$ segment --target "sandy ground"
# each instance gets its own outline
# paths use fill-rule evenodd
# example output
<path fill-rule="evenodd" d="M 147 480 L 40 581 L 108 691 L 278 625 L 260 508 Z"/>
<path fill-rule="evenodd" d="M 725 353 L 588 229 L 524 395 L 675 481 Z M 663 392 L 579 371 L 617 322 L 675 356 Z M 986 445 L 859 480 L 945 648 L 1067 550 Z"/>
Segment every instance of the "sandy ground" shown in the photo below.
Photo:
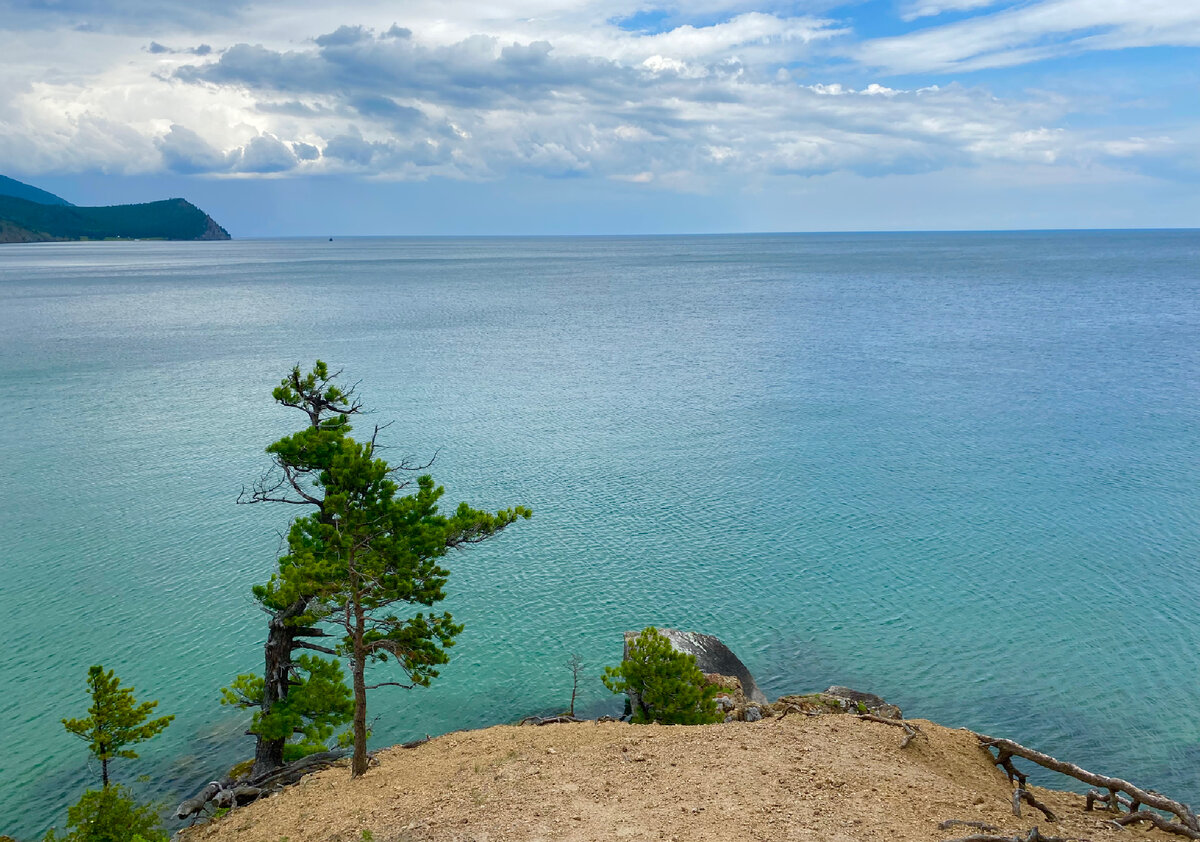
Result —
<path fill-rule="evenodd" d="M 379 764 L 357 781 L 342 767 L 314 775 L 281 794 L 237 810 L 212 824 L 186 831 L 184 842 L 449 842 L 643 840 L 780 842 L 786 840 L 841 842 L 845 840 L 940 841 L 982 832 L 969 826 L 940 830 L 939 822 L 952 819 L 988 822 L 1005 834 L 1025 834 L 1036 824 L 1045 835 L 1094 840 L 1178 839 L 1155 830 L 1119 829 L 1104 821 L 1106 813 L 1084 812 L 1081 795 L 1037 789 L 1033 792 L 1060 816 L 1054 824 L 1026 805 L 1023 819 L 1012 815 L 1010 784 L 971 734 L 919 721 L 924 734 L 901 750 L 902 730 L 844 715 L 789 717 L 706 726 L 646 726 L 591 722 L 530 727 L 502 726 L 447 735 L 412 749 L 392 748 L 378 753 Z"/>

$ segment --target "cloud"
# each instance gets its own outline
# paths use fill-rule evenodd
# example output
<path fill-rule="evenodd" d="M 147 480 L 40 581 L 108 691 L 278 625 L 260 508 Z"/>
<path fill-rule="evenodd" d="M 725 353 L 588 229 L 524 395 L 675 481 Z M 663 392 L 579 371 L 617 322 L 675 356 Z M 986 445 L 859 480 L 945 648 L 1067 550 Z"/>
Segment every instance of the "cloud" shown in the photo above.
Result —
<path fill-rule="evenodd" d="M 161 154 L 163 162 L 169 171 L 184 174 L 219 172 L 227 170 L 229 165 L 229 156 L 213 147 L 192 130 L 181 125 L 173 124 L 166 135 L 156 140 L 155 144 Z"/>
<path fill-rule="evenodd" d="M 870 177 L 998 165 L 1142 168 L 1165 172 L 1190 149 L 1183 126 L 1127 130 L 1107 121 L 1072 119 L 1086 106 L 1055 92 L 1009 92 L 1001 97 L 984 88 L 957 84 L 901 83 L 885 74 L 921 67 L 958 72 L 992 60 L 1012 63 L 1046 51 L 1095 49 L 1106 39 L 1185 38 L 1190 11 L 1149 0 L 1136 23 L 1126 0 L 1084 6 L 1082 0 L 1040 0 L 891 38 L 856 42 L 845 20 L 703 0 L 702 6 L 674 9 L 634 30 L 619 25 L 640 8 L 634 3 L 599 4 L 592 0 L 464 3 L 452 20 L 434 3 L 414 0 L 401 23 L 366 15 L 362 21 L 339 22 L 340 8 L 298 0 L 287 16 L 268 1 L 236 12 L 279 21 L 261 42 L 246 40 L 240 26 L 190 35 L 169 29 L 148 43 L 144 36 L 74 33 L 54 52 L 32 37 L 10 38 L 0 76 L 0 153 L 20 154 L 49 168 L 82 167 L 206 174 L 357 173 L 392 179 L 500 179 L 512 173 L 621 181 L 654 190 L 703 190 L 722 183 L 744 190 L 773 177 L 847 172 Z M 46 54 L 73 55 L 90 44 L 89 66 L 65 73 L 47 64 Z M 923 0 L 906 14 L 969 11 L 975 0 Z M 1111 94 L 1098 108 L 1117 108 Z"/>
<path fill-rule="evenodd" d="M 147 53 L 158 55 L 191 55 L 203 57 L 211 54 L 213 50 L 211 46 L 207 44 L 200 44 L 194 47 L 178 48 L 172 48 L 152 40 L 146 48 Z"/>
<path fill-rule="evenodd" d="M 306 143 L 297 141 L 292 144 L 292 150 L 297 159 L 303 161 L 312 161 L 320 158 L 320 151 L 316 146 Z"/>
<path fill-rule="evenodd" d="M 356 133 L 352 134 L 348 133 L 335 136 L 328 141 L 324 151 L 324 157 L 363 167 L 369 165 L 377 153 L 386 148 L 385 144 L 368 142 Z"/>
<path fill-rule="evenodd" d="M 277 173 L 292 169 L 297 165 L 297 157 L 291 148 L 270 134 L 264 134 L 250 140 L 242 149 L 242 153 L 236 167 L 239 171 L 249 173 Z"/>
<path fill-rule="evenodd" d="M 1002 0 L 917 0 L 902 10 L 902 20 L 911 21 L 923 17 L 939 15 L 948 12 L 957 12 L 974 10 L 994 6 L 1004 1 Z"/>
<path fill-rule="evenodd" d="M 850 54 L 866 65 L 896 73 L 946 72 L 1011 66 L 1089 51 L 1159 46 L 1200 46 L 1200 4 L 1173 0 L 1043 0 L 904 35 L 870 40 L 851 49 Z M 947 5 L 935 2 L 931 9 L 945 9 Z M 962 8 L 955 0 L 949 8 Z"/>

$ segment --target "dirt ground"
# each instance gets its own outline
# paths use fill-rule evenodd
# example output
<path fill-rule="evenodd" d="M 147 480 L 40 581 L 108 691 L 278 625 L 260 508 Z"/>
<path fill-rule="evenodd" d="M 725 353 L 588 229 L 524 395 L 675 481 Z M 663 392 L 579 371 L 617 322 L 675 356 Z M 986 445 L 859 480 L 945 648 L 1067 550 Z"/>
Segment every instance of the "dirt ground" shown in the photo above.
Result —
<path fill-rule="evenodd" d="M 184 832 L 183 842 L 453 842 L 640 840 L 783 842 L 787 840 L 822 842 L 861 840 L 939 842 L 983 832 L 967 826 L 938 829 L 943 820 L 987 822 L 1006 835 L 1024 835 L 1036 824 L 1045 835 L 1096 842 L 1177 839 L 1156 830 L 1120 829 L 1107 822 L 1104 812 L 1085 812 L 1081 795 L 1033 789 L 1060 817 L 1054 824 L 1026 805 L 1021 819 L 1011 813 L 1011 786 L 970 733 L 918 721 L 923 733 L 901 750 L 902 730 L 847 715 L 793 716 L 706 726 L 646 726 L 593 722 L 527 727 L 504 726 L 446 735 L 412 749 L 394 748 L 379 752 L 377 766 L 355 781 L 343 767 L 313 775 L 281 794 L 237 810 L 214 823 Z"/>

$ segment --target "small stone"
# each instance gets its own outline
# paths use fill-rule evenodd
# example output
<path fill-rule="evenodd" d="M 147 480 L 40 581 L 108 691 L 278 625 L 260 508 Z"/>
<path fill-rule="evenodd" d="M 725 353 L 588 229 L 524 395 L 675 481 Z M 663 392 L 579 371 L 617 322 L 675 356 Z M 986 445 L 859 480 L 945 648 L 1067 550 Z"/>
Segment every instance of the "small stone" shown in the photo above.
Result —
<path fill-rule="evenodd" d="M 556 754 L 556 750 L 552 747 L 551 747 L 546 750 L 547 755 L 548 754 L 552 754 L 550 755 Z"/>
<path fill-rule="evenodd" d="M 762 718 L 762 713 L 761 708 L 755 706 L 751 706 L 746 709 L 745 716 L 745 721 L 752 722 L 760 721 Z"/>

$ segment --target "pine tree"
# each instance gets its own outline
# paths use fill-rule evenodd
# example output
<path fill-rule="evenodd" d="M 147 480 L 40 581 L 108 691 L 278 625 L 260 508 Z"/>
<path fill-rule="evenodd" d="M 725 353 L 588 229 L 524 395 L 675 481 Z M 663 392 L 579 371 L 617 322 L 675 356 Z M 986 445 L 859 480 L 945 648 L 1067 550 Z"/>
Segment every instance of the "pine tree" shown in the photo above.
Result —
<path fill-rule="evenodd" d="M 676 651 L 668 639 L 654 627 L 647 627 L 630 643 L 627 656 L 618 667 L 607 667 L 602 680 L 613 693 L 626 693 L 635 704 L 632 719 L 633 723 L 698 724 L 719 722 L 723 719 L 714 701 L 718 688 L 706 683 L 694 656 Z"/>
<path fill-rule="evenodd" d="M 324 751 L 341 726 L 350 721 L 353 713 L 353 701 L 351 691 L 345 684 L 342 670 L 337 661 L 308 655 L 301 655 L 295 659 L 288 694 L 267 709 L 263 705 L 265 686 L 263 677 L 251 674 L 239 675 L 231 687 L 222 689 L 222 703 L 255 710 L 249 731 L 265 740 L 278 740 L 284 743 L 282 761 L 287 762 L 317 752 Z"/>
<path fill-rule="evenodd" d="M 43 842 L 142 842 L 167 842 L 168 834 L 163 831 L 156 809 L 150 805 L 140 803 L 123 787 L 118 784 L 98 790 L 87 790 L 77 803 L 68 809 L 67 833 L 59 837 L 52 828 L 43 838 Z"/>
<path fill-rule="evenodd" d="M 270 637 L 267 646 L 267 676 L 260 727 L 271 720 L 269 713 L 295 693 L 291 656 L 294 647 L 347 656 L 353 680 L 353 775 L 366 772 L 366 691 L 383 686 L 426 687 L 448 660 L 447 649 L 461 629 L 448 613 L 423 612 L 401 617 L 406 606 L 430 607 L 442 600 L 449 572 L 437 563 L 452 549 L 484 541 L 531 513 L 522 506 L 490 513 L 462 504 L 449 517 L 439 513 L 437 504 L 444 492 L 428 475 L 419 476 L 411 493 L 403 494 L 413 483 L 399 480 L 400 472 L 420 470 L 404 462 L 394 466 L 377 456 L 378 426 L 367 442 L 351 439 L 349 417 L 362 409 L 351 389 L 340 390 L 322 361 L 304 376 L 297 366 L 273 394 L 278 403 L 305 411 L 310 425 L 268 447 L 281 474 L 274 482 L 263 481 L 250 496 L 254 501 L 271 500 L 312 505 L 315 511 L 294 521 L 288 535 L 288 550 L 268 584 L 254 588 L 255 597 L 274 614 L 271 631 L 280 630 L 274 655 Z M 405 679 L 367 686 L 365 673 L 368 663 L 395 660 Z M 325 625 L 333 625 L 341 641 L 336 650 L 300 638 L 325 636 Z M 255 769 L 257 774 L 266 734 L 260 730 Z"/>
<path fill-rule="evenodd" d="M 337 687 L 330 685 L 328 671 L 301 676 L 295 650 L 306 649 L 336 657 L 336 650 L 311 641 L 328 635 L 314 624 L 310 609 L 315 591 L 294 588 L 285 594 L 256 585 L 253 594 L 270 616 L 264 651 L 264 674 L 240 674 L 231 687 L 222 690 L 223 702 L 258 709 L 249 730 L 257 736 L 252 775 L 260 775 L 280 766 L 294 756 L 319 749 L 309 723 L 316 717 L 332 730 L 350 721 L 352 710 Z M 239 503 L 271 502 L 313 507 L 316 517 L 324 520 L 325 472 L 352 428 L 349 420 L 363 412 L 353 386 L 344 389 L 335 382 L 340 372 L 333 372 L 319 359 L 307 374 L 296 365 L 271 393 L 280 406 L 301 410 L 309 423 L 302 429 L 266 447 L 274 466 L 238 498 Z M 329 710 L 300 712 L 299 733 L 287 727 L 304 705 L 289 704 L 291 693 L 315 679 L 319 684 L 309 696 L 329 699 Z"/>
<path fill-rule="evenodd" d="M 134 687 L 120 687 L 120 681 L 111 670 L 106 672 L 102 666 L 94 665 L 89 670 L 87 679 L 93 703 L 88 712 L 90 716 L 80 719 L 63 719 L 62 723 L 67 731 L 88 742 L 90 751 L 101 761 L 103 787 L 109 788 L 108 764 L 110 760 L 117 757 L 135 759 L 139 755 L 125 747 L 147 740 L 164 730 L 175 717 L 170 715 L 146 721 L 158 704 L 157 700 L 138 704 L 134 698 Z"/>

